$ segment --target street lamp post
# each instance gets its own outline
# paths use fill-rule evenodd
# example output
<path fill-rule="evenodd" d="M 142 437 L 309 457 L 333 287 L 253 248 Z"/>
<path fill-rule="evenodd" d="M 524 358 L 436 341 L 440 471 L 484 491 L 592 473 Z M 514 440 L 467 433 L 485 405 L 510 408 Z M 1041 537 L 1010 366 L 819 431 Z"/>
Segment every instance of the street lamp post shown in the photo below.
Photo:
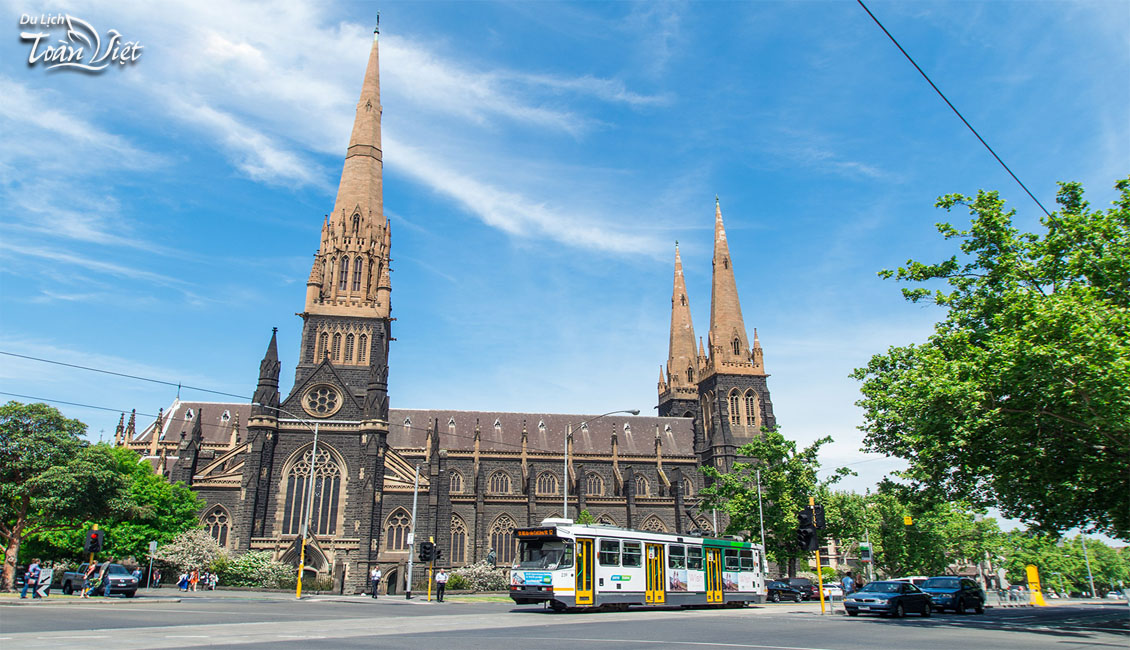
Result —
<path fill-rule="evenodd" d="M 313 442 L 310 466 L 308 471 L 307 488 L 309 492 L 309 499 L 304 499 L 306 508 L 301 532 L 302 536 L 300 551 L 300 560 L 296 585 L 296 598 L 300 600 L 302 591 L 302 579 L 304 571 L 305 553 L 314 499 L 314 475 L 317 456 L 318 434 L 318 421 L 311 422 L 284 409 L 262 404 L 257 402 L 252 405 L 271 409 L 287 415 L 311 429 L 313 433 Z"/>
<path fill-rule="evenodd" d="M 563 518 L 568 518 L 568 501 L 569 457 L 569 442 L 572 436 L 572 424 L 567 424 L 564 446 L 563 493 Z M 637 409 L 629 410 L 616 410 L 599 415 L 588 420 L 583 421 L 577 425 L 579 428 L 606 416 L 621 413 L 637 415 L 641 412 Z"/>

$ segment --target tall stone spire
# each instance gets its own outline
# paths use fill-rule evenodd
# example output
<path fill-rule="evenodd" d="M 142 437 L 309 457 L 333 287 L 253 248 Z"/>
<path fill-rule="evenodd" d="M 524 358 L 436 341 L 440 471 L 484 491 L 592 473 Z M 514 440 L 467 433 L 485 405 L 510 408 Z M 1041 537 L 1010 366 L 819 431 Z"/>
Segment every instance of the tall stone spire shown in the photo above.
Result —
<path fill-rule="evenodd" d="M 389 250 L 388 223 L 383 213 L 383 166 L 379 69 L 379 36 L 375 32 L 333 210 L 323 222 L 320 245 L 307 285 L 306 314 L 387 318 L 390 314 L 389 298 L 390 286 L 388 274 Z"/>
<path fill-rule="evenodd" d="M 674 274 L 670 328 L 669 355 L 667 366 L 667 383 L 669 388 L 694 388 L 697 381 L 698 371 L 697 355 L 695 349 L 695 337 L 681 258 L 677 242 L 676 241 Z"/>
<path fill-rule="evenodd" d="M 724 365 L 728 371 L 751 367 L 748 339 L 743 319 L 724 225 L 719 202 L 716 196 L 715 232 L 709 346 L 710 364 L 716 372 L 721 372 Z"/>

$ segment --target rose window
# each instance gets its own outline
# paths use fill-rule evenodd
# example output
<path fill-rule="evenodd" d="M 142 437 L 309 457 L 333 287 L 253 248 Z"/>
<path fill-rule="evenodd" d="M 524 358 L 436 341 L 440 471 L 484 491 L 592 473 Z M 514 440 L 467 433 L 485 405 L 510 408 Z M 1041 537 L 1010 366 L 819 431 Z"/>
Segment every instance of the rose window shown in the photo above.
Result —
<path fill-rule="evenodd" d="M 303 403 L 304 409 L 310 414 L 317 417 L 326 417 L 336 412 L 340 407 L 342 403 L 342 399 L 340 394 L 334 387 L 322 385 L 314 387 L 306 393 Z"/>

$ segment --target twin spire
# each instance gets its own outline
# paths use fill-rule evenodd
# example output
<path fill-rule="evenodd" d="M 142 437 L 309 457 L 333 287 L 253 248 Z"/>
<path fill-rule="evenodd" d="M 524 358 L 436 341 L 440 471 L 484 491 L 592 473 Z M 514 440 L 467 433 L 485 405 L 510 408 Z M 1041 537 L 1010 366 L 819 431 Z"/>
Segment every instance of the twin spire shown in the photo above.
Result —
<path fill-rule="evenodd" d="M 661 372 L 660 391 L 691 392 L 701 380 L 714 373 L 764 375 L 760 344 L 755 330 L 752 350 L 749 344 L 743 318 L 719 201 L 716 196 L 716 201 L 710 324 L 705 348 L 699 338 L 697 353 L 695 347 L 695 338 L 680 251 L 676 242 L 669 354 L 666 373 Z"/>

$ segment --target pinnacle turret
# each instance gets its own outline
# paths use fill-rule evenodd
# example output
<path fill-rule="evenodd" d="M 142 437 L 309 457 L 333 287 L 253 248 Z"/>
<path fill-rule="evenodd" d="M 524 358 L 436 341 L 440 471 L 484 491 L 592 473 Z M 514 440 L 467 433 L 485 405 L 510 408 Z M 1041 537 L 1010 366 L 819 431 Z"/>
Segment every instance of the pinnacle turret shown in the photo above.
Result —
<path fill-rule="evenodd" d="M 252 414 L 270 417 L 276 417 L 279 404 L 279 381 L 280 363 L 278 358 L 277 341 L 277 328 L 273 328 L 271 338 L 264 357 L 261 362 L 259 379 L 253 400 Z"/>
<path fill-rule="evenodd" d="M 680 252 L 676 242 L 673 288 L 671 307 L 670 333 L 666 383 L 669 389 L 694 388 L 698 375 L 698 364 L 694 341 L 695 337 Z"/>

